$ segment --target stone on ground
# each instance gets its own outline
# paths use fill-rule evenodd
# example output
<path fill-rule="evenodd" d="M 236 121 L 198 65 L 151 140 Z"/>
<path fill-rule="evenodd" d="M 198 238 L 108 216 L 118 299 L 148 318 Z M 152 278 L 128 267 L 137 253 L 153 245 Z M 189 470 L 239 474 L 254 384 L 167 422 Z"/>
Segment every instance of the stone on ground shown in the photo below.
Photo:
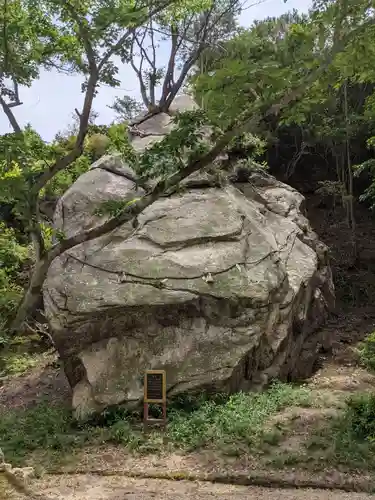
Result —
<path fill-rule="evenodd" d="M 125 403 L 131 407 L 139 404 L 143 396 L 143 377 L 145 369 L 166 369 L 168 396 L 204 389 L 229 392 L 264 386 L 271 378 L 295 379 L 310 375 L 322 344 L 330 343 L 318 331 L 335 299 L 326 247 L 312 230 L 303 210 L 304 196 L 268 175 L 254 172 L 246 184 L 229 184 L 219 187 L 210 181 L 206 173 L 195 176 L 181 193 L 160 199 L 132 221 L 106 235 L 71 249 L 53 261 L 44 288 L 44 303 L 54 341 L 65 364 L 65 370 L 73 390 L 73 405 L 77 417 L 83 417 L 111 405 Z M 145 193 L 137 185 L 135 172 L 117 156 L 104 156 L 76 181 L 59 200 L 55 214 L 55 225 L 68 237 L 101 224 L 107 217 L 94 215 L 95 210 L 104 200 L 130 200 Z M 140 152 L 151 142 L 161 139 L 173 126 L 170 116 L 162 114 L 150 118 L 139 125 L 145 132 L 145 137 L 134 136 L 135 148 Z M 185 95 L 184 106 L 192 102 Z"/>

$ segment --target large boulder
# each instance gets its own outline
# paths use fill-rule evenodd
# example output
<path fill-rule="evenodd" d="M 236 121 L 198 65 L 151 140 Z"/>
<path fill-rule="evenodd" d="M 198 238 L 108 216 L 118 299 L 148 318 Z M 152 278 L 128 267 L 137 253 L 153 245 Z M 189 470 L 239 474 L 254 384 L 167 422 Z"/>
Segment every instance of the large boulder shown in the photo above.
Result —
<path fill-rule="evenodd" d="M 53 261 L 44 286 L 44 303 L 54 341 L 64 362 L 66 374 L 73 389 L 73 407 L 77 417 L 83 417 L 114 404 L 138 405 L 143 398 L 143 374 L 146 369 L 166 369 L 168 397 L 193 390 L 234 391 L 263 387 L 271 378 L 293 379 L 306 377 L 311 373 L 322 344 L 327 342 L 318 331 L 334 301 L 333 285 L 326 247 L 319 240 L 303 214 L 304 197 L 290 187 L 265 174 L 254 173 L 246 184 L 227 184 L 219 188 L 205 175 L 190 184 L 180 193 L 160 199 L 132 221 L 104 236 L 73 248 Z M 131 199 L 144 193 L 137 185 L 135 173 L 117 156 L 105 156 L 71 186 L 57 204 L 54 224 L 68 236 L 101 223 L 104 218 L 93 214 L 95 209 L 104 200 Z M 152 130 L 154 119 L 160 134 L 160 123 L 167 120 L 158 116 L 149 118 L 147 126 Z"/>

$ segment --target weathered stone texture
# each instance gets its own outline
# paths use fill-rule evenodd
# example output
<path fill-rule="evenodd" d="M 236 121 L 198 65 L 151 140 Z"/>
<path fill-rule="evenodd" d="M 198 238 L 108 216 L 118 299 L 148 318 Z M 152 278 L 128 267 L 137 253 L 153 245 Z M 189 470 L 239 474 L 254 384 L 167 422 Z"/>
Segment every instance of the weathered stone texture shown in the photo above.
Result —
<path fill-rule="evenodd" d="M 204 389 L 232 391 L 262 386 L 273 377 L 296 378 L 307 376 L 311 373 L 322 339 L 318 330 L 335 298 L 326 247 L 317 238 L 303 214 L 304 197 L 290 187 L 265 174 L 253 173 L 249 183 L 221 187 L 194 187 L 176 195 L 158 200 L 138 217 L 138 225 L 128 223 L 109 234 L 68 251 L 52 263 L 44 289 L 45 307 L 56 345 L 65 361 L 66 371 L 73 390 L 73 405 L 78 417 L 117 403 L 139 404 L 143 394 L 143 374 L 146 369 L 167 369 L 168 395 Z M 135 186 L 135 173 L 117 157 L 103 157 L 66 192 L 59 202 L 55 216 L 55 225 L 68 236 L 101 223 L 104 219 L 92 214 L 103 200 L 131 199 L 144 193 Z M 155 138 L 171 126 L 165 116 L 156 116 L 141 125 Z"/>

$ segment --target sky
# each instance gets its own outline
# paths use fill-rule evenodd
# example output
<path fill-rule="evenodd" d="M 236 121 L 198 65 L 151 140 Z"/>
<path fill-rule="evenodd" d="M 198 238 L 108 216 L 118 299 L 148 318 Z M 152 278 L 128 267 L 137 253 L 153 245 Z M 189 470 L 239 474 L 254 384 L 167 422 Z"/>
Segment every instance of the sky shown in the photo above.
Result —
<path fill-rule="evenodd" d="M 24 87 L 20 89 L 20 98 L 24 105 L 12 109 L 21 127 L 29 123 L 39 132 L 44 140 L 48 141 L 52 140 L 57 132 L 65 130 L 72 122 L 72 115 L 75 108 L 81 109 L 83 101 L 83 95 L 81 91 L 82 76 L 78 75 L 70 76 L 61 74 L 56 71 L 42 71 L 38 80 L 34 82 L 30 88 Z M 102 87 L 94 101 L 93 108 L 99 115 L 95 123 L 108 124 L 114 120 L 114 112 L 106 106 L 112 104 L 116 96 L 127 94 L 136 98 L 140 96 L 137 79 L 131 67 L 127 65 L 121 65 L 118 78 L 121 82 L 120 87 L 112 88 L 108 86 Z M 278 16 L 295 8 L 301 12 L 307 12 L 313 0 L 266 0 L 260 3 L 255 0 L 249 0 L 246 8 L 240 16 L 239 21 L 242 26 L 249 27 L 254 20 L 261 20 L 268 17 Z M 12 131 L 5 115 L 0 112 L 0 135 Z M 168 45 L 160 47 L 158 55 L 161 62 L 167 57 Z M 253 2 L 256 5 L 250 6 Z"/>

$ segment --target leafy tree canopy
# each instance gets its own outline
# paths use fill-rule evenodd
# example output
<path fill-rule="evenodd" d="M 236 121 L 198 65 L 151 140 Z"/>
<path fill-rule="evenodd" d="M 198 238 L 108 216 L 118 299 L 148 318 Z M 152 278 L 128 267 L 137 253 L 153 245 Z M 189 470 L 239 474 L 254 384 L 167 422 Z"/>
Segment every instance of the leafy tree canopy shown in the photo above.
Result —
<path fill-rule="evenodd" d="M 364 136 L 369 147 L 374 146 L 374 72 L 370 64 L 374 50 L 374 0 L 317 0 L 307 16 L 294 12 L 253 24 L 250 29 L 240 29 L 235 23 L 242 4 L 235 0 L 186 0 L 178 3 L 171 0 L 100 0 L 5 0 L 0 15 L 0 104 L 14 131 L 0 137 L 0 209 L 8 212 L 3 223 L 12 246 L 0 251 L 7 256 L 11 247 L 18 256 L 15 263 L 5 265 L 6 287 L 26 287 L 11 328 L 18 329 L 36 306 L 48 268 L 53 259 L 69 248 L 106 233 L 139 213 L 164 193 L 175 189 L 178 183 L 188 175 L 212 163 L 224 148 L 244 149 L 259 155 L 285 132 L 300 137 L 291 171 L 295 168 L 303 150 L 323 144 L 337 163 L 337 186 L 348 208 L 348 221 L 353 229 L 353 246 L 355 241 L 355 219 L 353 209 L 353 143 Z M 155 187 L 142 198 L 115 208 L 102 226 L 67 239 L 61 234 L 53 234 L 50 222 L 42 213 L 41 207 L 44 200 L 58 197 L 97 158 L 110 151 L 116 151 L 126 156 L 143 177 L 156 177 Z M 12 109 L 22 104 L 20 85 L 31 85 L 43 67 L 82 76 L 82 108 L 75 110 L 75 124 L 70 130 L 57 134 L 52 143 L 46 143 L 31 126 L 20 127 Z M 126 124 L 142 109 L 150 115 L 167 110 L 186 82 L 205 111 L 185 113 L 176 118 L 177 127 L 169 137 L 137 156 L 129 144 Z M 109 126 L 96 126 L 93 102 L 101 84 L 117 87 L 119 65 L 129 63 L 138 78 L 143 104 L 121 95 L 112 107 L 120 120 Z M 25 251 L 31 260 L 30 277 L 26 283 L 18 279 L 18 269 L 25 265 Z M 156 60 L 161 42 L 170 43 L 167 63 Z M 205 143 L 201 130 L 206 123 L 213 124 L 212 144 Z M 375 168 L 368 160 L 356 170 Z M 371 186 L 365 195 L 372 196 L 375 190 Z"/>

